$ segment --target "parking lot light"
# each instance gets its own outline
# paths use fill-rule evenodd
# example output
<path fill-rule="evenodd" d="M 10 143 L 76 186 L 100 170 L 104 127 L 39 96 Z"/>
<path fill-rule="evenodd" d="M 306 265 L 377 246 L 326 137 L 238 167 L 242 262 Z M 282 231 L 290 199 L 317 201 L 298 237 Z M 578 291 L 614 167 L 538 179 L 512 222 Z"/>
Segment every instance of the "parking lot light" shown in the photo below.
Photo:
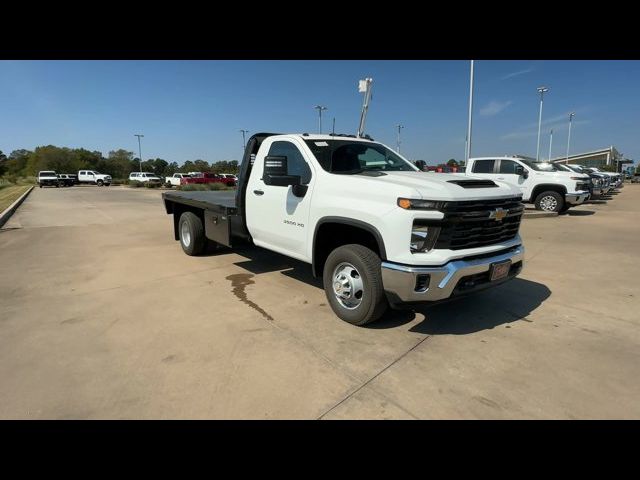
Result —
<path fill-rule="evenodd" d="M 569 126 L 568 135 L 567 146 L 566 159 L 568 163 L 569 152 L 570 146 L 571 130 L 572 124 L 572 120 L 575 115 L 575 112 L 571 112 L 570 114 L 569 112 Z"/>
<path fill-rule="evenodd" d="M 328 108 L 324 106 L 320 105 L 317 105 L 313 108 L 318 110 L 319 118 L 319 132 L 317 133 L 321 134 L 322 132 L 322 111 L 327 110 Z"/>
<path fill-rule="evenodd" d="M 140 172 L 142 172 L 142 161 L 141 146 L 141 142 L 140 138 L 145 136 L 141 134 L 134 134 L 134 136 L 138 137 L 139 149 L 139 158 Z"/>
<path fill-rule="evenodd" d="M 542 86 L 537 88 L 537 90 L 540 95 L 539 119 L 538 128 L 537 145 L 536 162 L 540 161 L 539 160 L 540 142 L 541 128 L 542 115 L 543 103 L 543 97 L 545 92 L 549 91 L 549 87 Z"/>

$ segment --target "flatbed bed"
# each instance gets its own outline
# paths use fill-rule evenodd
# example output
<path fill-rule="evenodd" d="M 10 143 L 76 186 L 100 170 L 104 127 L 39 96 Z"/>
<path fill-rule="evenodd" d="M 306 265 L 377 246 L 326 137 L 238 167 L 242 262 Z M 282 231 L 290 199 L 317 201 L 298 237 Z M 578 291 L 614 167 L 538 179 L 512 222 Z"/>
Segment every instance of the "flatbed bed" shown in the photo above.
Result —
<path fill-rule="evenodd" d="M 232 215 L 237 213 L 236 198 L 236 190 L 227 190 L 225 191 L 176 191 L 164 192 L 162 196 L 165 201 L 168 200 L 200 208 L 220 210 L 227 214 Z"/>
<path fill-rule="evenodd" d="M 219 244 L 231 247 L 237 242 L 250 239 L 244 220 L 237 205 L 236 196 L 237 190 L 229 190 L 225 191 L 178 191 L 164 192 L 162 196 L 167 214 L 174 214 L 174 234 L 177 241 L 179 239 L 178 222 L 181 213 L 185 211 L 191 211 L 200 218 L 203 224 L 206 238 Z"/>

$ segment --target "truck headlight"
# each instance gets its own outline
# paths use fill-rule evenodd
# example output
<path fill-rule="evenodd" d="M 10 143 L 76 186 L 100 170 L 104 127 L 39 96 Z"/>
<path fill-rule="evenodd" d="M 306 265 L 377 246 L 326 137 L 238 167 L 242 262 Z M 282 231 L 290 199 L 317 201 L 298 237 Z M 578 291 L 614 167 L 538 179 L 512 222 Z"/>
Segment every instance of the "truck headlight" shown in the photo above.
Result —
<path fill-rule="evenodd" d="M 411 234 L 410 249 L 411 253 L 417 253 L 426 252 L 432 249 L 436 241 L 441 227 L 421 225 L 414 222 Z"/>
<path fill-rule="evenodd" d="M 397 205 L 402 208 L 408 210 L 410 209 L 415 210 L 440 210 L 442 207 L 444 202 L 434 201 L 428 200 L 416 199 L 398 198 Z"/>

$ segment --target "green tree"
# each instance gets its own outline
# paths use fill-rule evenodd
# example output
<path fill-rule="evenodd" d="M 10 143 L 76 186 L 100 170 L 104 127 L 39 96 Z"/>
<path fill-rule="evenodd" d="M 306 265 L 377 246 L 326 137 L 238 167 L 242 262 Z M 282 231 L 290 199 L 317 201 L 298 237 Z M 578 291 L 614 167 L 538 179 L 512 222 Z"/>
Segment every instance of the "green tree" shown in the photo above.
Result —
<path fill-rule="evenodd" d="M 45 170 L 53 170 L 60 173 L 67 173 L 75 171 L 72 151 L 68 148 L 64 147 L 63 148 L 51 145 L 37 147 L 34 151 L 28 158 L 25 170 L 27 175 L 36 175 L 38 171 Z"/>
<path fill-rule="evenodd" d="M 106 161 L 108 168 L 104 168 L 111 174 L 113 178 L 119 179 L 123 179 L 127 178 L 130 172 L 134 170 L 132 163 L 133 157 L 133 153 L 124 149 L 115 150 L 109 151 Z"/>
<path fill-rule="evenodd" d="M 447 161 L 447 165 L 451 167 L 458 167 L 459 165 L 459 163 L 454 159 L 452 158 Z"/>
<path fill-rule="evenodd" d="M 208 162 L 204 160 L 200 159 L 198 159 L 193 162 L 194 163 L 195 171 L 204 172 L 208 172 L 212 169 L 211 168 Z"/>
<path fill-rule="evenodd" d="M 0 176 L 3 176 L 6 172 L 8 168 L 6 163 L 8 159 L 6 155 L 0 150 Z"/>
<path fill-rule="evenodd" d="M 161 178 L 165 176 L 166 171 L 168 164 L 168 162 L 163 159 L 159 158 L 156 158 L 156 159 L 152 161 L 153 167 L 153 172 Z"/>
<path fill-rule="evenodd" d="M 192 171 L 198 171 L 196 168 L 195 163 L 189 160 L 187 161 L 185 161 L 181 168 L 182 172 L 185 173 Z"/>
<path fill-rule="evenodd" d="M 26 175 L 26 167 L 29 157 L 33 152 L 23 149 L 19 149 L 11 152 L 6 163 L 7 170 L 5 174 L 20 175 Z"/>
<path fill-rule="evenodd" d="M 170 163 L 169 163 L 165 170 L 165 176 L 170 176 L 179 171 L 179 166 L 176 162 L 172 162 Z"/>
<path fill-rule="evenodd" d="M 219 161 L 211 164 L 211 171 L 215 173 L 226 173 L 237 174 L 239 171 L 238 161 L 236 160 L 228 161 Z"/>

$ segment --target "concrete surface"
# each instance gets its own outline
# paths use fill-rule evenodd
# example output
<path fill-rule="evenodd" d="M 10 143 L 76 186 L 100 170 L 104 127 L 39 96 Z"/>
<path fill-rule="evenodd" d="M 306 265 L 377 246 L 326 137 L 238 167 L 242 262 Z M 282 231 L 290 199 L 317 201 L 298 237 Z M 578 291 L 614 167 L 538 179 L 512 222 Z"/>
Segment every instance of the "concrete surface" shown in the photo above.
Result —
<path fill-rule="evenodd" d="M 34 190 L 0 233 L 0 418 L 485 418 L 640 418 L 640 343 L 637 280 L 640 264 L 639 234 L 640 186 L 629 185 L 609 200 L 577 207 L 566 215 L 523 222 L 522 231 L 527 249 L 525 270 L 519 279 L 472 297 L 411 312 L 392 314 L 370 328 L 354 328 L 332 315 L 319 281 L 312 279 L 308 265 L 260 250 L 225 251 L 198 258 L 187 257 L 173 240 L 171 218 L 164 213 L 159 192 L 141 189 L 85 187 Z"/>

